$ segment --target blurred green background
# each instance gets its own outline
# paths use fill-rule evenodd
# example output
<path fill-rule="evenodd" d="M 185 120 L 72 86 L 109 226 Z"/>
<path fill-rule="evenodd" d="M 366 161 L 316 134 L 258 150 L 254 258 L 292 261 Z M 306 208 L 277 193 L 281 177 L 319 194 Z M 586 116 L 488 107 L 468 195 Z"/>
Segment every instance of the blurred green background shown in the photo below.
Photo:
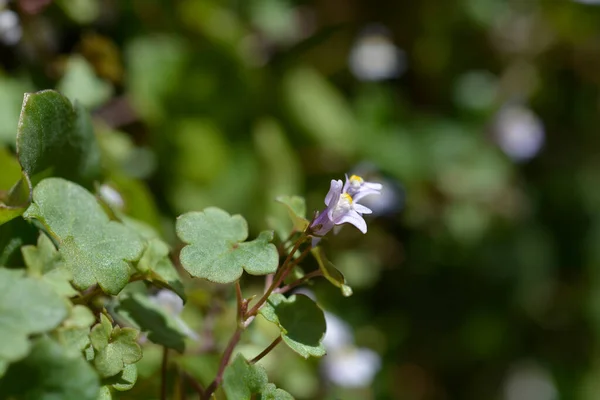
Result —
<path fill-rule="evenodd" d="M 93 114 L 103 151 L 104 185 L 117 191 L 116 200 L 126 212 L 159 228 L 174 246 L 173 221 L 178 214 L 212 205 L 246 216 L 254 233 L 272 226 L 272 216 L 282 212 L 274 197 L 287 194 L 306 195 L 310 213 L 320 208 L 330 180 L 354 172 L 385 185 L 384 193 L 366 204 L 375 210 L 365 237 L 351 226 L 323 243 L 330 258 L 345 274 L 355 293 L 348 299 L 322 280 L 310 288 L 326 311 L 337 317 L 337 347 L 323 360 L 301 360 L 283 348 L 264 359 L 276 383 L 300 399 L 504 399 L 509 400 L 600 399 L 600 64 L 600 2 L 592 0 L 457 0 L 451 1 L 275 0 L 0 0 L 0 189 L 8 189 L 20 172 L 12 154 L 23 92 L 54 88 L 86 105 Z M 193 283 L 184 315 L 193 327 L 206 326 L 211 302 L 224 289 Z M 149 346 L 136 389 L 122 398 L 156 397 L 156 352 Z M 222 341 L 227 339 L 231 325 L 225 325 Z M 247 280 L 259 290 L 262 282 Z"/>

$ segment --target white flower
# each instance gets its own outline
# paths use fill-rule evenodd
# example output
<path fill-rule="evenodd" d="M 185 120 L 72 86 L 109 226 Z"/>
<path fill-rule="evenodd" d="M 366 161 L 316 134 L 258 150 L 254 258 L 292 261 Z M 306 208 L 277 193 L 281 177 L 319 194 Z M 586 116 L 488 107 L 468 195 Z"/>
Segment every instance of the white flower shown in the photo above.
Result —
<path fill-rule="evenodd" d="M 0 41 L 7 45 L 14 45 L 18 43 L 22 36 L 22 30 L 19 19 L 18 14 L 10 10 L 0 10 Z"/>
<path fill-rule="evenodd" d="M 325 374 L 330 381 L 335 384 L 344 387 L 353 388 L 366 387 L 371 384 L 375 376 L 381 367 L 381 360 L 378 354 L 369 349 L 363 348 L 349 347 L 336 350 L 329 353 L 323 358 Z"/>
<path fill-rule="evenodd" d="M 369 386 L 372 382 L 376 374 L 381 369 L 381 360 L 379 355 L 375 352 L 369 349 L 363 348 L 359 348 L 354 345 L 354 340 L 351 328 L 347 323 L 329 312 L 325 312 L 325 316 L 327 327 L 326 333 L 323 342 L 327 350 L 327 354 L 322 360 L 322 365 L 324 374 L 329 381 L 339 386 L 344 387 L 356 388 Z"/>
<path fill-rule="evenodd" d="M 544 143 L 545 135 L 543 124 L 539 118 L 529 109 L 525 107 L 516 105 L 509 105 L 502 109 L 498 114 L 495 125 L 496 137 L 499 146 L 509 157 L 516 161 L 524 161 L 533 158 L 541 149 Z"/>
<path fill-rule="evenodd" d="M 333 351 L 352 345 L 353 339 L 351 328 L 347 323 L 335 315 L 325 311 L 326 329 L 326 333 L 323 339 L 323 343 L 328 352 Z"/>
<path fill-rule="evenodd" d="M 397 77 L 403 73 L 406 68 L 406 64 L 404 52 L 394 45 L 386 28 L 378 25 L 371 25 L 364 30 L 359 36 L 352 48 L 349 57 L 349 67 L 354 76 L 360 80 L 369 81 L 379 81 Z"/>

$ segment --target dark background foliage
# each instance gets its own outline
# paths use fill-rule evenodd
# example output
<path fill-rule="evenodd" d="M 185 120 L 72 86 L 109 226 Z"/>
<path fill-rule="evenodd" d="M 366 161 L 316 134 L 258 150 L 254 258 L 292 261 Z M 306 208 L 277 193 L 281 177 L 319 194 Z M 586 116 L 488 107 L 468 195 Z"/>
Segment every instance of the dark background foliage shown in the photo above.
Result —
<path fill-rule="evenodd" d="M 299 398 L 460 399 L 599 399 L 600 281 L 599 159 L 600 6 L 591 1 L 528 0 L 384 1 L 347 0 L 25 0 L 7 2 L 0 16 L 0 152 L 0 189 L 8 189 L 15 180 L 9 164 L 23 92 L 54 87 L 91 109 L 103 151 L 104 181 L 122 193 L 126 212 L 159 228 L 176 244 L 172 220 L 181 213 L 213 205 L 246 216 L 254 233 L 269 226 L 267 216 L 280 211 L 273 199 L 282 194 L 306 195 L 310 212 L 320 208 L 330 180 L 355 171 L 387 186 L 385 196 L 370 203 L 376 212 L 364 237 L 350 226 L 324 244 L 333 261 L 346 275 L 355 295 L 347 299 L 323 282 L 312 287 L 324 308 L 352 324 L 357 346 L 372 348 L 382 357 L 382 367 L 371 386 L 357 391 L 327 385 L 317 362 L 291 361 L 284 351 L 274 353 L 272 363 L 293 363 L 284 371 L 275 372 L 275 380 Z M 186 311 L 190 320 L 201 318 L 207 287 L 198 286 Z M 153 376 L 140 367 L 139 398 Z"/>

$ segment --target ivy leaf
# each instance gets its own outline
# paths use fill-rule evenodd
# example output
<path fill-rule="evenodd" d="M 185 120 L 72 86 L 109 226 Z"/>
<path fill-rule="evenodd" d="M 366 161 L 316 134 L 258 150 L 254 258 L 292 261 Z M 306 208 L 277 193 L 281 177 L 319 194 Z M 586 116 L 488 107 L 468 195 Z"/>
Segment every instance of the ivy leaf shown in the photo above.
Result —
<path fill-rule="evenodd" d="M 275 199 L 279 202 L 286 206 L 289 216 L 292 221 L 293 225 L 293 229 L 296 231 L 303 232 L 307 228 L 310 223 L 305 217 L 306 213 L 306 208 L 305 199 L 301 197 L 297 196 L 282 196 Z"/>
<path fill-rule="evenodd" d="M 59 245 L 60 252 L 73 277 L 73 285 L 82 291 L 97 283 L 106 293 L 117 294 L 128 282 L 131 272 L 128 262 L 136 261 L 140 257 L 143 250 L 143 244 L 139 236 L 129 228 L 118 222 L 110 220 L 93 195 L 79 185 L 60 178 L 48 178 L 40 182 L 35 188 L 33 194 L 33 202 L 23 216 L 27 219 L 35 219 L 41 222 Z"/>
<path fill-rule="evenodd" d="M 113 329 L 112 325 L 108 318 L 102 314 L 100 323 L 93 327 L 90 336 L 91 343 L 95 352 L 94 359 L 94 364 L 100 376 L 105 378 L 113 376 L 123 371 L 126 365 L 135 363 L 141 359 L 142 355 L 141 348 L 137 342 L 139 331 L 131 328 L 124 328 L 116 327 Z"/>
<path fill-rule="evenodd" d="M 138 376 L 137 367 L 135 364 L 127 364 L 124 368 L 120 373 L 116 375 L 102 380 L 102 383 L 104 386 L 111 387 L 118 391 L 125 391 L 129 390 L 134 386 Z"/>
<path fill-rule="evenodd" d="M 292 396 L 283 390 L 279 389 L 273 384 L 268 382 L 268 377 L 266 371 L 262 366 L 255 364 L 251 364 L 239 353 L 232 363 L 226 369 L 223 376 L 223 388 L 228 399 L 250 400 L 254 398 L 253 395 L 258 395 L 257 399 L 270 400 L 294 400 Z"/>
<path fill-rule="evenodd" d="M 77 353 L 81 353 L 90 343 L 90 327 L 95 323 L 95 317 L 88 307 L 80 305 L 76 305 L 71 308 L 70 315 L 56 331 L 55 336 L 60 343 L 67 348 L 72 350 Z"/>
<path fill-rule="evenodd" d="M 18 360 L 26 356 L 30 346 L 28 336 L 32 334 L 38 334 L 54 329 L 67 317 L 68 312 L 66 302 L 44 283 L 7 269 L 0 268 L 0 323 L 0 377 L 8 363 Z"/>
<path fill-rule="evenodd" d="M 140 293 L 134 293 L 127 296 L 120 301 L 120 305 L 117 310 L 124 313 L 126 318 L 130 319 L 139 327 L 141 331 L 148 332 L 148 339 L 155 343 L 174 349 L 182 353 L 185 348 L 184 338 L 185 334 L 180 328 L 177 322 L 164 310 L 153 302 L 146 296 Z"/>
<path fill-rule="evenodd" d="M 293 396 L 289 393 L 283 390 L 278 388 L 272 383 L 268 383 L 260 394 L 258 395 L 257 400 L 294 400 Z"/>
<path fill-rule="evenodd" d="M 21 251 L 30 276 L 36 277 L 40 278 L 47 283 L 60 295 L 64 297 L 72 297 L 79 293 L 71 286 L 72 274 L 66 268 L 60 254 L 50 239 L 45 234 L 41 234 L 38 238 L 37 246 L 29 245 L 21 247 Z"/>
<path fill-rule="evenodd" d="M 60 176 L 81 183 L 89 183 L 98 175 L 100 166 L 100 153 L 93 131 L 90 118 L 86 110 L 77 102 L 74 107 L 67 98 L 58 92 L 51 90 L 46 90 L 38 92 L 25 94 L 18 127 L 17 140 L 17 154 L 23 171 L 30 177 L 47 169 L 51 168 L 54 176 Z"/>
<path fill-rule="evenodd" d="M 92 367 L 84 360 L 80 353 L 76 354 L 67 351 L 59 344 L 47 337 L 42 337 L 35 342 L 29 355 L 19 362 L 11 365 L 4 377 L 0 382 L 0 392 L 3 398 L 36 399 L 89 400 L 96 400 L 99 390 L 98 378 Z"/>
<path fill-rule="evenodd" d="M 249 242 L 244 242 L 248 236 L 248 228 L 245 219 L 239 215 L 231 216 L 221 209 L 210 207 L 201 212 L 192 212 L 182 215 L 177 219 L 176 228 L 178 236 L 188 245 L 183 248 L 180 254 L 180 259 L 183 266 L 192 276 L 204 278 L 215 283 L 230 283 L 239 279 L 243 271 L 253 275 L 265 275 L 275 272 L 278 266 L 278 254 L 275 246 L 270 242 L 273 238 L 273 232 L 269 231 L 261 232 L 257 239 Z"/>
<path fill-rule="evenodd" d="M 252 365 L 239 353 L 232 363 L 226 369 L 223 376 L 223 388 L 228 399 L 250 400 L 252 395 L 261 392 L 268 382 L 267 374 L 263 367 L 257 364 Z"/>
<path fill-rule="evenodd" d="M 169 289 L 176 293 L 182 300 L 186 300 L 184 289 L 178 273 L 169 257 L 169 248 L 167 244 L 158 238 L 151 238 L 147 243 L 146 248 L 136 267 L 141 272 L 146 275 L 149 280 L 158 286 Z"/>
<path fill-rule="evenodd" d="M 326 352 L 322 342 L 326 329 L 326 324 L 324 314 L 317 304 L 307 296 L 300 294 L 293 295 L 288 298 L 281 294 L 272 294 L 261 309 L 260 312 L 267 320 L 276 324 L 281 330 L 281 335 L 284 342 L 293 350 L 305 358 L 312 356 L 318 357 L 323 356 Z"/>
<path fill-rule="evenodd" d="M 346 281 L 344 275 L 327 259 L 323 250 L 320 246 L 315 248 L 311 249 L 311 251 L 316 260 L 323 275 L 326 279 L 341 290 L 343 296 L 348 297 L 353 294 L 352 288 L 350 286 L 346 285 Z"/>

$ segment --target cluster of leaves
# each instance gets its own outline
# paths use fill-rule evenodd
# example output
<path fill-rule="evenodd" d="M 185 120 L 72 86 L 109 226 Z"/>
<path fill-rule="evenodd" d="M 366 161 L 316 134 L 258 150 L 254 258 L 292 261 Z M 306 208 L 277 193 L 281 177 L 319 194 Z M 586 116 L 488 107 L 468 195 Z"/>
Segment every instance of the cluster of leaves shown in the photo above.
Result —
<path fill-rule="evenodd" d="M 21 168 L 21 177 L 3 196 L 0 211 L 0 226 L 20 241 L 22 228 L 37 237 L 37 244 L 6 246 L 0 261 L 0 393 L 19 398 L 46 398 L 50 396 L 78 400 L 110 399 L 116 391 L 128 391 L 135 385 L 138 374 L 136 363 L 143 357 L 140 339 L 142 332 L 149 341 L 165 347 L 163 364 L 166 369 L 168 348 L 184 354 L 186 333 L 170 313 L 150 298 L 154 287 L 169 289 L 185 300 L 185 290 L 167 244 L 152 227 L 125 214 L 101 196 L 90 191 L 101 178 L 100 152 L 89 117 L 83 109 L 55 91 L 48 90 L 25 95 L 18 129 L 16 158 Z M 230 399 L 290 399 L 291 395 L 269 383 L 265 371 L 255 363 L 281 341 L 302 357 L 325 355 L 322 342 L 326 329 L 323 311 L 313 300 L 301 293 L 287 297 L 283 293 L 315 276 L 324 276 L 347 295 L 352 294 L 342 275 L 324 256 L 322 250 L 304 244 L 308 240 L 304 201 L 299 198 L 280 198 L 290 212 L 292 223 L 278 233 L 282 235 L 279 248 L 273 244 L 274 232 L 264 231 L 248 242 L 248 226 L 244 218 L 213 207 L 181 215 L 176 222 L 176 233 L 184 244 L 178 258 L 183 269 L 192 277 L 222 284 L 235 283 L 237 290 L 237 328 L 224 351 L 215 379 L 206 389 L 197 387 L 202 398 L 209 398 L 223 385 L 223 393 Z M 260 356 L 249 362 L 240 355 L 230 362 L 241 336 L 258 314 L 277 327 L 281 334 Z M 239 281 L 244 271 L 251 275 L 271 276 L 271 283 L 261 298 L 253 303 L 242 295 Z M 305 276 L 298 263 L 312 251 L 320 268 Z M 130 283 L 146 282 L 139 290 L 129 290 Z M 14 265 L 14 259 L 23 260 L 23 265 Z"/>

